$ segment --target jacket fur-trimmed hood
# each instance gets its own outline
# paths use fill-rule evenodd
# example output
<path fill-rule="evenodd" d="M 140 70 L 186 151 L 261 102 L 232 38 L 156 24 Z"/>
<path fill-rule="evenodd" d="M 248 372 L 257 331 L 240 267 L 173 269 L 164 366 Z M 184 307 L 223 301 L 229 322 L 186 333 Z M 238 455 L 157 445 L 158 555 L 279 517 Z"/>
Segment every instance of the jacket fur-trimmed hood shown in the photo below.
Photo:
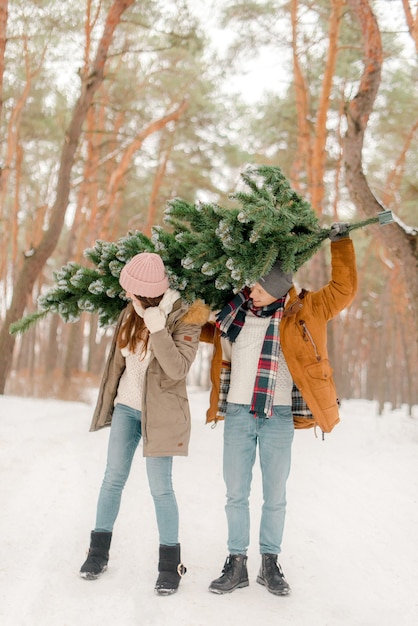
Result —
<path fill-rule="evenodd" d="M 185 314 L 182 319 L 185 323 L 191 324 L 195 324 L 199 326 L 202 326 L 208 321 L 210 313 L 210 307 L 201 300 L 197 300 L 193 302 L 193 303 Z"/>

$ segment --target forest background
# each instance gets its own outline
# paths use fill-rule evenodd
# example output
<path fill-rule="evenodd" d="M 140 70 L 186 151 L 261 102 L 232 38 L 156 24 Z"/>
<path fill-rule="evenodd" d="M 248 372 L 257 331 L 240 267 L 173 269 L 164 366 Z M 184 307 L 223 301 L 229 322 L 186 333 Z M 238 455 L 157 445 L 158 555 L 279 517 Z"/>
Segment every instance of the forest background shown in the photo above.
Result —
<path fill-rule="evenodd" d="M 178 196 L 192 203 L 202 200 L 228 207 L 246 164 L 279 165 L 295 189 L 310 202 L 323 225 L 373 216 L 383 208 L 392 209 L 396 223 L 382 227 L 372 226 L 352 233 L 358 257 L 359 292 L 352 306 L 329 324 L 329 352 L 341 398 L 361 398 L 410 407 L 418 402 L 418 145 L 418 3 L 410 0 L 243 0 L 239 2 L 212 0 L 83 0 L 72 4 L 59 0 L 0 0 L 0 318 L 0 393 L 82 400 L 98 384 L 112 329 L 99 327 L 97 317 L 86 312 L 77 323 L 65 324 L 58 315 L 48 316 L 23 335 L 10 336 L 9 324 L 37 308 L 37 298 L 53 282 L 53 273 L 70 260 L 83 262 L 83 251 L 99 240 L 114 241 L 132 230 L 150 235 L 152 225 L 162 225 L 166 201 Z M 316 289 L 329 280 L 329 252 L 326 245 L 295 275 L 297 285 Z M 203 345 L 191 375 L 194 385 L 207 387 L 209 354 Z"/>

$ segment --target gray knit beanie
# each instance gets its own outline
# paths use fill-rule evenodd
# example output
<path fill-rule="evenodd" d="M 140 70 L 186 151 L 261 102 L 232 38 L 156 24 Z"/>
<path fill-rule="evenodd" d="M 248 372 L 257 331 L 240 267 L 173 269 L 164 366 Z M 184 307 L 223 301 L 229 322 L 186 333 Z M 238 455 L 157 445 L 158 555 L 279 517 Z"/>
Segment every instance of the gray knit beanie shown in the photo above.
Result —
<path fill-rule="evenodd" d="M 292 285 L 292 273 L 290 272 L 285 273 L 281 268 L 281 264 L 280 261 L 276 261 L 272 268 L 265 276 L 260 278 L 258 282 L 268 294 L 277 299 L 284 297 L 287 293 Z"/>

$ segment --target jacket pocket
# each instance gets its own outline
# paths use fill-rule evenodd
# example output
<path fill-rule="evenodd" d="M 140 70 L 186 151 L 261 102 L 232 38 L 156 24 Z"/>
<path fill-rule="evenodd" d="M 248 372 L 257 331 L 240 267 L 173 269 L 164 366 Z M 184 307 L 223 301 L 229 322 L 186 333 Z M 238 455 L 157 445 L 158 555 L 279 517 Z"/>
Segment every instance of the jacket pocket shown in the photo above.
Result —
<path fill-rule="evenodd" d="M 332 376 L 333 371 L 327 358 L 306 367 L 306 371 L 309 377 L 311 389 L 315 396 L 319 404 L 323 409 L 331 407 L 338 404 L 335 387 Z"/>
<path fill-rule="evenodd" d="M 176 394 L 178 406 L 179 406 L 179 421 L 186 422 L 190 419 L 190 412 L 189 405 L 187 397 L 184 396 L 180 394 Z"/>
<path fill-rule="evenodd" d="M 182 423 L 187 422 L 190 418 L 190 410 L 188 398 L 186 392 L 183 393 L 182 390 L 177 389 L 173 390 L 165 390 L 163 400 L 164 406 L 168 408 L 168 410 L 162 412 L 161 419 L 162 423 L 166 423 L 168 419 L 177 423 Z"/>
<path fill-rule="evenodd" d="M 168 377 L 166 376 L 161 376 L 160 381 L 160 387 L 163 392 L 167 391 L 172 392 L 177 392 L 179 387 L 179 381 Z"/>
<path fill-rule="evenodd" d="M 333 371 L 331 367 L 328 359 L 322 359 L 320 362 L 314 363 L 310 365 L 306 368 L 309 375 L 312 379 L 327 381 L 331 379 Z"/>

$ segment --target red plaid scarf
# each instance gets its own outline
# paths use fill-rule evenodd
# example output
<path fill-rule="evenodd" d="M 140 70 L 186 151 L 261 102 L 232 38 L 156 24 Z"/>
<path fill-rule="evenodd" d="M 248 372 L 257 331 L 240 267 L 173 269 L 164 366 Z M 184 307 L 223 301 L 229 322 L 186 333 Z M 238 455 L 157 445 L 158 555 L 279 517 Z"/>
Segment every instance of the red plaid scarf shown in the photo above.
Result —
<path fill-rule="evenodd" d="M 217 317 L 217 324 L 223 336 L 234 342 L 244 326 L 246 314 L 249 310 L 258 317 L 271 317 L 265 336 L 259 359 L 252 400 L 250 412 L 265 417 L 270 417 L 272 413 L 275 387 L 277 378 L 279 356 L 280 352 L 280 337 L 279 328 L 284 309 L 285 297 L 277 300 L 268 306 L 257 308 L 253 308 L 248 289 L 244 289 L 237 294 L 230 303 L 223 308 Z"/>

